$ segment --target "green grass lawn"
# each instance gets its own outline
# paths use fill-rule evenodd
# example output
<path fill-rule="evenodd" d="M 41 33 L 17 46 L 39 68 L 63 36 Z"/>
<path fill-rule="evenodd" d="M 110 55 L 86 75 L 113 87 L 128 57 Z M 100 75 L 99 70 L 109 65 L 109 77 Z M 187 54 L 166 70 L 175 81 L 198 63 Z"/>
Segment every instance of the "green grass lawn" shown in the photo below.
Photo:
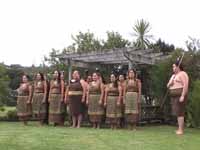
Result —
<path fill-rule="evenodd" d="M 174 132 L 176 128 L 169 126 L 148 126 L 140 127 L 138 131 L 122 130 L 117 130 L 113 131 L 109 129 L 99 129 L 97 130 L 90 128 L 73 129 L 66 127 L 56 127 L 50 126 L 38 127 L 37 122 L 31 122 L 28 126 L 24 126 L 18 122 L 0 122 L 0 150 L 104 150 L 167 150 L 200 150 L 200 130 L 196 129 L 186 129 L 185 135 L 181 136 L 175 136 Z"/>

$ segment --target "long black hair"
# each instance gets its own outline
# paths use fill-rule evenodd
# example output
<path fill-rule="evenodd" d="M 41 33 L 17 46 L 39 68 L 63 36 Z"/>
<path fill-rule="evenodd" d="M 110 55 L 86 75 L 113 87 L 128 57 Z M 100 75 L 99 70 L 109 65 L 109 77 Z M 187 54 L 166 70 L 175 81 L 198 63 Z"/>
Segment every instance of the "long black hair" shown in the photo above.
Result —
<path fill-rule="evenodd" d="M 29 81 L 30 80 L 30 76 L 24 73 L 22 76 L 21 82 L 22 81 L 23 83 L 23 77 L 25 76 L 28 80 Z"/>
<path fill-rule="evenodd" d="M 181 64 L 180 60 L 178 60 L 173 64 L 175 64 L 177 68 L 178 66 L 180 70 L 183 71 L 184 71 L 184 69 L 182 63 Z"/>
<path fill-rule="evenodd" d="M 118 84 L 117 75 L 113 73 L 111 73 L 110 78 L 113 74 L 115 78 L 114 87 L 117 88 L 118 86 Z"/>
<path fill-rule="evenodd" d="M 43 80 L 44 82 L 44 77 L 43 73 L 39 72 L 35 75 L 35 80 L 37 76 L 37 74 L 40 74 L 42 82 Z"/>
<path fill-rule="evenodd" d="M 135 81 L 137 77 L 136 70 L 134 69 L 129 69 L 127 75 L 129 80 L 129 75 L 130 71 L 133 71 L 134 73 L 134 79 Z"/>
<path fill-rule="evenodd" d="M 55 70 L 53 73 L 53 74 L 57 71 L 58 73 L 58 81 L 60 84 L 61 78 L 61 73 L 59 72 L 61 71 Z"/>

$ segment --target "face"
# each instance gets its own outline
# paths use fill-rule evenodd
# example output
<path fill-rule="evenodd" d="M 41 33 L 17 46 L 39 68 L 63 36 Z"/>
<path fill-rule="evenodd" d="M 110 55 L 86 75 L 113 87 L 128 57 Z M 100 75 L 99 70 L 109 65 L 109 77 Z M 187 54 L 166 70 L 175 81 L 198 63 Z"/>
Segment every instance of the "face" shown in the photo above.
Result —
<path fill-rule="evenodd" d="M 92 77 L 89 75 L 87 78 L 87 82 L 91 82 L 92 81 Z"/>
<path fill-rule="evenodd" d="M 79 79 L 80 77 L 79 72 L 78 71 L 74 71 L 72 75 L 72 78 L 75 79 Z"/>
<path fill-rule="evenodd" d="M 58 71 L 54 71 L 53 77 L 54 79 L 58 79 L 59 75 Z"/>
<path fill-rule="evenodd" d="M 41 80 L 41 75 L 38 73 L 36 76 L 37 81 L 38 80 Z"/>
<path fill-rule="evenodd" d="M 98 75 L 95 73 L 93 73 L 92 79 L 93 81 L 97 81 L 98 79 Z"/>
<path fill-rule="evenodd" d="M 172 68 L 174 73 L 178 72 L 177 71 L 177 67 L 174 63 L 172 66 Z"/>
<path fill-rule="evenodd" d="M 135 78 L 135 74 L 133 70 L 130 70 L 129 73 L 129 78 Z"/>
<path fill-rule="evenodd" d="M 64 73 L 62 73 L 60 77 L 61 77 L 61 80 L 64 80 Z"/>
<path fill-rule="evenodd" d="M 119 81 L 124 81 L 124 76 L 122 75 L 119 76 Z"/>
<path fill-rule="evenodd" d="M 112 83 L 115 82 L 116 78 L 115 75 L 112 74 L 110 77 L 110 79 Z"/>
<path fill-rule="evenodd" d="M 29 82 L 28 81 L 28 79 L 26 75 L 25 74 L 22 78 L 22 82 L 25 83 Z"/>

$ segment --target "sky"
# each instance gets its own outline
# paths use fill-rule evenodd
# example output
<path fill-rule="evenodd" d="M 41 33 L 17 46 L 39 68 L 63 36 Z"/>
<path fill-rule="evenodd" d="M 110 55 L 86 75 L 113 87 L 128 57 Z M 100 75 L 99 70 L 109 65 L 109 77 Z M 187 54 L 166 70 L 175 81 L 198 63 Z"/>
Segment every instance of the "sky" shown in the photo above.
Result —
<path fill-rule="evenodd" d="M 71 35 L 76 35 L 79 31 L 86 32 L 89 30 L 94 33 L 96 38 L 101 39 L 106 39 L 106 31 L 113 31 L 118 32 L 125 38 L 131 41 L 134 40 L 132 27 L 133 27 L 137 20 L 144 19 L 151 23 L 151 33 L 156 41 L 159 38 L 170 44 L 173 44 L 177 47 L 185 48 L 185 41 L 188 40 L 188 36 L 200 39 L 200 12 L 198 0 L 0 0 L 0 62 L 3 62 L 8 65 L 13 64 L 20 64 L 24 66 L 38 65 L 42 63 L 44 55 L 48 55 L 52 48 L 58 49 L 62 49 L 73 43 L 72 42 Z"/>

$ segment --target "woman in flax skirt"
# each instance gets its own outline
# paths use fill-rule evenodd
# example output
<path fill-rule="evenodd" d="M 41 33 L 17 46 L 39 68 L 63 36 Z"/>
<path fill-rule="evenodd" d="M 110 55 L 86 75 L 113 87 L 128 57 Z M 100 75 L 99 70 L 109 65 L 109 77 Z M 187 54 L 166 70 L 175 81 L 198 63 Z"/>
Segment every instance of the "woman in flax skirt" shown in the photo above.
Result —
<path fill-rule="evenodd" d="M 121 88 L 122 94 L 121 98 L 121 102 L 122 116 L 120 120 L 120 125 L 121 127 L 125 127 L 125 119 L 124 114 L 125 106 L 123 102 L 124 102 L 124 98 L 123 100 L 124 96 L 124 94 L 123 96 L 126 84 L 126 80 L 125 79 L 126 77 L 124 73 L 123 72 L 119 74 L 119 79 L 118 83 Z"/>
<path fill-rule="evenodd" d="M 86 88 L 85 81 L 80 79 L 80 75 L 78 71 L 76 70 L 75 70 L 72 75 L 72 80 L 70 80 L 70 82 L 66 90 L 65 97 L 65 101 L 68 105 L 69 103 L 70 113 L 72 117 L 72 127 L 75 128 L 80 128 L 81 126 L 82 119 L 83 117 L 84 107 L 86 92 Z"/>
<path fill-rule="evenodd" d="M 64 83 L 61 79 L 60 76 L 60 72 L 56 70 L 53 75 L 53 80 L 51 80 L 50 85 L 49 100 L 49 122 L 54 123 L 54 126 L 58 125 L 63 126 L 64 124 Z"/>
<path fill-rule="evenodd" d="M 111 128 L 112 129 L 116 129 L 120 124 L 120 118 L 122 117 L 121 100 L 122 90 L 118 83 L 116 76 L 113 74 L 111 74 L 110 79 L 111 83 L 109 83 L 106 87 L 105 92 L 105 96 L 104 105 L 106 108 L 106 123 L 110 124 Z"/>
<path fill-rule="evenodd" d="M 29 77 L 27 75 L 23 75 L 22 78 L 22 83 L 21 83 L 19 88 L 17 90 L 18 94 L 17 101 L 17 114 L 19 118 L 20 121 L 23 121 L 24 125 L 27 125 L 27 122 L 29 118 L 30 118 L 32 114 L 31 107 L 32 91 L 32 87 L 30 83 L 29 82 Z"/>
<path fill-rule="evenodd" d="M 86 104 L 88 104 L 88 113 L 90 121 L 93 125 L 93 128 L 100 128 L 100 125 L 102 121 L 102 118 L 104 114 L 104 109 L 102 105 L 103 105 L 104 90 L 104 86 L 102 82 L 101 82 L 99 77 L 97 73 L 93 73 L 92 77 L 93 81 L 89 83 L 88 88 Z"/>
<path fill-rule="evenodd" d="M 45 122 L 47 111 L 47 105 L 46 107 L 47 103 L 47 85 L 45 79 L 44 81 L 44 77 L 42 73 L 38 73 L 37 72 L 36 77 L 34 84 L 34 92 L 32 102 L 33 115 L 37 117 L 36 118 L 40 121 L 40 125 L 43 125 Z"/>
<path fill-rule="evenodd" d="M 136 74 L 134 70 L 132 68 L 128 73 L 128 79 L 124 90 L 124 94 L 125 114 L 126 121 L 127 125 L 129 125 L 131 129 L 135 129 L 136 131 L 136 126 L 139 120 L 139 116 L 141 101 L 140 102 L 141 94 L 141 81 L 136 78 Z"/>

